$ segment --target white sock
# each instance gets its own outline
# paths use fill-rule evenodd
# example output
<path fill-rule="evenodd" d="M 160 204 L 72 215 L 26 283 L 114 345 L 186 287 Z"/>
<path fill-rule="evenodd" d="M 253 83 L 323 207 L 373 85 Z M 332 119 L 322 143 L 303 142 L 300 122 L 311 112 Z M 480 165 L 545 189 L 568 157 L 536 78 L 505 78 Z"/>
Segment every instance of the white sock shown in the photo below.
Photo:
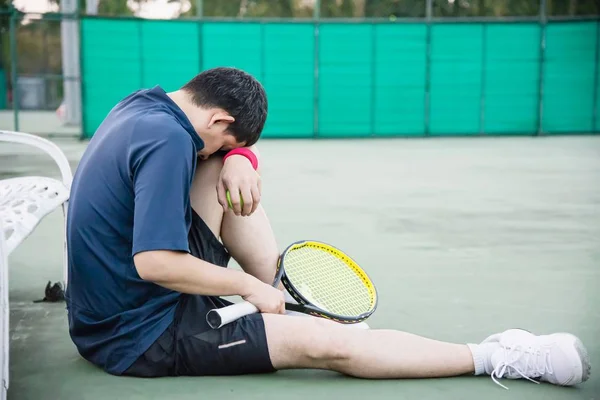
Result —
<path fill-rule="evenodd" d="M 500 348 L 500 344 L 496 342 L 480 344 L 466 344 L 472 352 L 475 369 L 475 375 L 481 375 L 485 374 L 490 375 L 493 370 L 493 367 L 491 361 L 492 354 L 498 349 Z"/>

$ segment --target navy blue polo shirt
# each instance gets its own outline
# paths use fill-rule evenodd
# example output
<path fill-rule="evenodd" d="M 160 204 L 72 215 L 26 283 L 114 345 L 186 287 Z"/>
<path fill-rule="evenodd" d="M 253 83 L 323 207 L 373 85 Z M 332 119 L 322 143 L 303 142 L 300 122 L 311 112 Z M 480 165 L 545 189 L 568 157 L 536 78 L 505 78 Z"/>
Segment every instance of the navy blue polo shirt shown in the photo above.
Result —
<path fill-rule="evenodd" d="M 205 146 L 183 112 L 160 87 L 133 92 L 113 108 L 94 134 L 77 168 L 72 185 L 67 224 L 69 282 L 66 292 L 70 335 L 82 356 L 112 374 L 122 374 L 161 335 L 173 320 L 175 308 L 181 294 L 141 279 L 134 266 L 133 257 L 136 253 L 153 250 L 189 251 L 188 234 L 191 222 L 191 207 L 189 193 L 197 160 L 197 152 Z"/>

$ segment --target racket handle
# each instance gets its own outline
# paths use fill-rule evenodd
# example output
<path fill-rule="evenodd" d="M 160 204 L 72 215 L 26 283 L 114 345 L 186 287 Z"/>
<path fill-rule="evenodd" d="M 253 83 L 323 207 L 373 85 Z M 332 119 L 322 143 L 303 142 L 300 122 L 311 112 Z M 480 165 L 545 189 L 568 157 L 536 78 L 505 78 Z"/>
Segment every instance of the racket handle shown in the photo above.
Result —
<path fill-rule="evenodd" d="M 244 316 L 256 313 L 260 310 L 250 302 L 244 301 L 239 303 L 234 304 L 221 308 L 210 310 L 206 316 L 207 322 L 212 329 L 217 329 Z"/>

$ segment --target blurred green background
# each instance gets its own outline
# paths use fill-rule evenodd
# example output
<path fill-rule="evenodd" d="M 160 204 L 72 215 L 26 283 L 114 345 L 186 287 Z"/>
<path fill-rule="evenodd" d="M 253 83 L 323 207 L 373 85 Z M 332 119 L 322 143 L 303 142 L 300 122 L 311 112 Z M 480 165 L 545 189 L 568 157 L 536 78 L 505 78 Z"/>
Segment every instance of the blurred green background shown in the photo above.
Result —
<path fill-rule="evenodd" d="M 265 85 L 269 100 L 269 114 L 263 137 L 324 138 L 357 137 L 573 134 L 600 132 L 599 26 L 597 1 L 587 0 L 232 0 L 114 0 L 60 1 L 36 0 L 16 2 L 2 1 L 2 70 L 4 78 L 0 85 L 0 108 L 12 111 L 13 119 L 0 118 L 0 128 L 14 129 L 59 131 L 71 127 L 70 133 L 89 138 L 114 104 L 134 90 L 159 85 L 166 90 L 175 90 L 198 72 L 216 66 L 234 66 L 250 72 Z M 54 113 L 63 102 L 68 81 L 76 81 L 81 116 L 46 122 L 36 114 L 23 114 L 35 109 Z M 77 53 L 76 73 L 64 72 L 65 31 L 60 30 L 66 21 L 77 24 Z M 33 1 L 39 3 L 40 13 L 31 12 Z"/>

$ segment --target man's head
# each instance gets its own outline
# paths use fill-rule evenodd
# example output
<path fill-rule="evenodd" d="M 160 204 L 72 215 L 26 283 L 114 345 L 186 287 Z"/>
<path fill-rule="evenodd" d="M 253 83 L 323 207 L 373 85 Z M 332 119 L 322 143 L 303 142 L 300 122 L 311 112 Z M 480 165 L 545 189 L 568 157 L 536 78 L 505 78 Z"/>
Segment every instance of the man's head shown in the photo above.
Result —
<path fill-rule="evenodd" d="M 179 91 L 169 94 L 182 109 L 205 144 L 205 148 L 198 153 L 203 157 L 207 157 L 217 151 L 253 145 L 259 138 L 265 124 L 267 113 L 267 103 L 266 94 L 261 84 L 250 75 L 238 69 L 221 67 L 208 70 L 199 74 L 187 83 Z"/>

